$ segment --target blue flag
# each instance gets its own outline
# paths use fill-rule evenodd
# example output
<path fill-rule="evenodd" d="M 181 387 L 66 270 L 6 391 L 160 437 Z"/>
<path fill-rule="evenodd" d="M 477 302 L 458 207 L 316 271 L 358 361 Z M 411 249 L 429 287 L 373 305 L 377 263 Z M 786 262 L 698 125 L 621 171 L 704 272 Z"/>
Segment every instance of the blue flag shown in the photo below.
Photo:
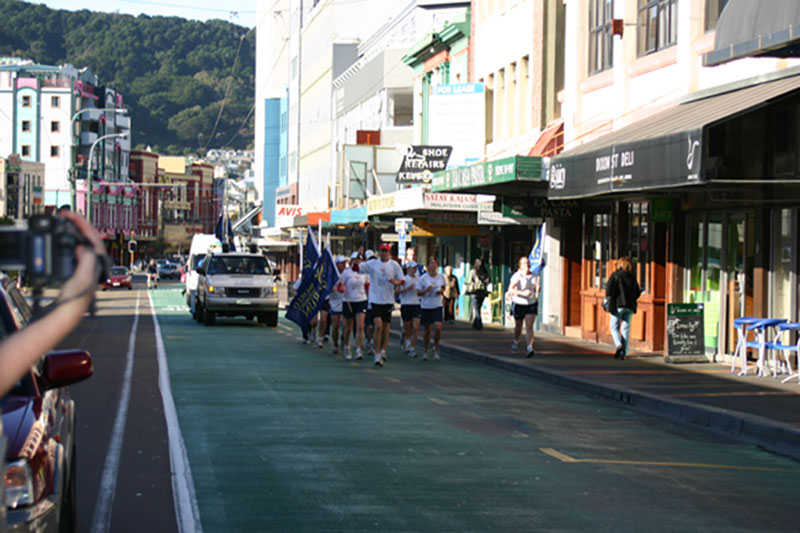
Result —
<path fill-rule="evenodd" d="M 314 237 L 313 232 L 310 227 L 308 230 L 308 235 L 306 245 L 304 251 L 302 270 L 302 277 L 306 278 L 312 275 L 314 267 L 319 259 L 320 255 L 319 248 Z"/>
<path fill-rule="evenodd" d="M 294 322 L 302 328 L 306 327 L 321 308 L 323 303 L 331 291 L 339 281 L 339 274 L 330 251 L 326 248 L 313 267 L 309 275 L 304 275 L 299 289 L 287 308 L 286 318 Z"/>
<path fill-rule="evenodd" d="M 540 274 L 542 269 L 545 265 L 543 257 L 543 246 L 545 235 L 545 231 L 546 223 L 543 223 L 540 229 L 540 231 L 529 255 L 529 260 L 531 272 L 536 275 Z"/>
<path fill-rule="evenodd" d="M 229 251 L 236 251 L 234 243 L 234 236 L 230 219 L 228 219 L 220 215 L 220 216 L 215 227 L 215 235 L 217 239 L 221 242 L 227 242 L 229 245 Z M 227 222 L 227 230 L 223 229 L 224 222 L 223 221 Z"/>

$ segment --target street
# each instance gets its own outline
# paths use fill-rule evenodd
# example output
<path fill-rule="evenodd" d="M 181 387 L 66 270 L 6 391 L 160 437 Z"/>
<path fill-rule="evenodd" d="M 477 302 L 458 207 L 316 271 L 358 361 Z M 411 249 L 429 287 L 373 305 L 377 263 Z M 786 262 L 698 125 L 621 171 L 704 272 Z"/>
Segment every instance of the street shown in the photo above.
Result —
<path fill-rule="evenodd" d="M 97 316 L 87 318 L 63 346 L 80 346 L 92 352 L 96 375 L 72 389 L 77 405 L 79 531 L 177 531 L 176 509 L 191 518 L 193 501 L 173 496 L 168 429 L 158 378 L 157 345 L 149 295 L 156 309 L 178 420 L 191 472 L 200 523 L 204 531 L 357 530 L 450 531 L 457 530 L 796 530 L 794 503 L 800 495 L 800 464 L 756 448 L 629 410 L 622 406 L 556 386 L 445 357 L 438 362 L 407 358 L 392 338 L 385 368 L 374 368 L 370 361 L 349 362 L 329 350 L 300 344 L 299 328 L 283 319 L 276 329 L 239 319 L 220 319 L 213 328 L 194 322 L 185 307 L 179 284 L 164 284 L 149 293 L 138 279 L 133 291 L 99 292 Z M 121 423 L 120 396 L 125 394 L 126 369 L 130 377 L 129 402 Z M 127 348 L 138 312 L 134 351 Z"/>

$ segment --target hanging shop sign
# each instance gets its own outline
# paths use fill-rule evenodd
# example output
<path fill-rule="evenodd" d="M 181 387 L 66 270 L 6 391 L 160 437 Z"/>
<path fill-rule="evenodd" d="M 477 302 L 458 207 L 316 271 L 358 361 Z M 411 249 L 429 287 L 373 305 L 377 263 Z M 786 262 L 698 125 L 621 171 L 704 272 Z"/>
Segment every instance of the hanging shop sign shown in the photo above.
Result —
<path fill-rule="evenodd" d="M 477 212 L 462 212 L 440 211 L 432 211 L 428 213 L 427 220 L 429 223 L 436 224 L 470 225 L 477 225 Z"/>
<path fill-rule="evenodd" d="M 450 191 L 518 181 L 541 181 L 542 172 L 541 158 L 535 157 L 516 156 L 488 162 L 451 169 L 435 174 L 432 183 L 432 192 Z"/>
<path fill-rule="evenodd" d="M 517 198 L 509 197 L 502 198 L 502 215 L 506 217 L 515 218 L 554 218 L 559 219 L 576 218 L 581 216 L 581 204 L 579 200 L 550 200 L 540 197 L 521 197 Z"/>
<path fill-rule="evenodd" d="M 491 210 L 493 205 L 489 202 L 480 202 L 478 195 L 470 194 L 460 194 L 438 193 L 424 193 L 424 208 L 429 209 L 452 211 L 478 211 Z"/>
<path fill-rule="evenodd" d="M 431 181 L 435 172 L 441 171 L 446 169 L 452 150 L 452 146 L 420 146 L 404 145 L 402 149 L 403 151 L 403 158 L 397 176 L 396 182 L 400 184 L 429 184 Z"/>

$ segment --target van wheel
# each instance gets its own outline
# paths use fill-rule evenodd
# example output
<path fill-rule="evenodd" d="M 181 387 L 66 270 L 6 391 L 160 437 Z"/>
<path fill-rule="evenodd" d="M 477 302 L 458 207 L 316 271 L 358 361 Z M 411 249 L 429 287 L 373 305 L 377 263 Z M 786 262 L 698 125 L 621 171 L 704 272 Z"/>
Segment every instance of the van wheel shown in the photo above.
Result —
<path fill-rule="evenodd" d="M 204 308 L 203 311 L 203 323 L 207 326 L 211 326 L 215 324 L 215 313 Z"/>

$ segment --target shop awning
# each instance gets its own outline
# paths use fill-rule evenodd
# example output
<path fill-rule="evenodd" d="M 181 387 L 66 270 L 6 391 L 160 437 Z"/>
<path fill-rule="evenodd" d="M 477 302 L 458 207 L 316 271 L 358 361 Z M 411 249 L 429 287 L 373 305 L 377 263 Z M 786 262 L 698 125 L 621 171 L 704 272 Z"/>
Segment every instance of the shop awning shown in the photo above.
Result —
<path fill-rule="evenodd" d="M 539 157 L 553 156 L 561 152 L 563 148 L 563 128 L 564 124 L 563 120 L 559 119 L 545 127 L 533 147 L 528 154 L 528 156 Z"/>
<path fill-rule="evenodd" d="M 772 77 L 742 82 L 695 94 L 676 106 L 552 158 L 543 160 L 543 171 L 549 184 L 548 199 L 564 199 L 588 197 L 608 193 L 640 191 L 697 185 L 704 182 L 703 156 L 704 152 L 705 129 L 715 124 L 753 110 L 800 89 L 800 69 L 795 68 L 776 73 Z"/>
<path fill-rule="evenodd" d="M 719 17 L 716 29 L 714 50 L 704 55 L 704 65 L 713 66 L 744 57 L 770 56 L 775 57 L 800 57 L 800 3 L 796 0 L 729 0 Z"/>
<path fill-rule="evenodd" d="M 542 178 L 542 161 L 540 157 L 515 156 L 434 173 L 431 190 L 435 192 L 454 192 L 474 194 L 505 195 L 521 195 L 521 183 L 526 184 L 525 188 L 529 191 L 539 190 L 541 196 L 546 196 L 546 183 Z"/>

